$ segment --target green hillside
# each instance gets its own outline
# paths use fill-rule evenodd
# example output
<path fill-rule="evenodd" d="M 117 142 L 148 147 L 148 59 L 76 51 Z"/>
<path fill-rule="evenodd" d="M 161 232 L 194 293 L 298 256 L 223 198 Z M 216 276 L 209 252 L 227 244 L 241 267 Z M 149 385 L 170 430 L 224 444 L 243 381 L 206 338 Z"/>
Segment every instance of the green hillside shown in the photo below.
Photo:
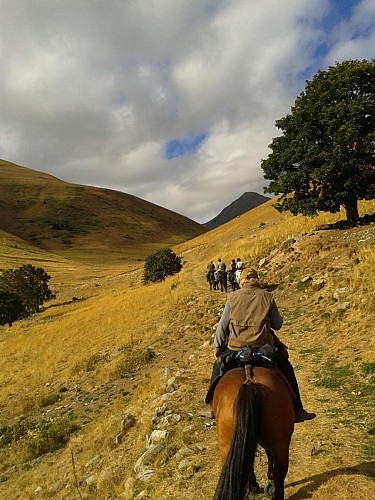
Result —
<path fill-rule="evenodd" d="M 115 257 L 141 259 L 156 248 L 174 245 L 203 233 L 208 229 L 181 215 L 131 195 L 116 191 L 68 183 L 46 174 L 1 160 L 0 165 L 0 229 L 19 237 L 42 249 L 55 252 L 75 258 L 94 258 L 97 252 L 106 251 Z"/>

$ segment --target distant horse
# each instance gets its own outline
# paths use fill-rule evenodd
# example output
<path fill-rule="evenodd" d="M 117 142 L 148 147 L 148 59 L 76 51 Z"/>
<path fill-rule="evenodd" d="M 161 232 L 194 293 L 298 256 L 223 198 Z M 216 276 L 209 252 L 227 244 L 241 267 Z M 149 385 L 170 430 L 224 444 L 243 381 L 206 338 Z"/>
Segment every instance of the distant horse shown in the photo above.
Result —
<path fill-rule="evenodd" d="M 206 272 L 206 279 L 210 286 L 210 290 L 217 290 L 218 288 L 218 282 L 219 284 L 217 277 L 216 272 L 212 270 Z"/>
<path fill-rule="evenodd" d="M 242 270 L 238 269 L 239 270 L 236 270 L 235 274 L 235 278 L 239 289 L 240 287 L 241 276 Z"/>
<path fill-rule="evenodd" d="M 220 285 L 220 288 L 221 292 L 227 292 L 227 272 L 224 270 L 219 270 L 218 272 L 217 270 L 218 281 Z"/>
<path fill-rule="evenodd" d="M 265 494 L 276 500 L 284 500 L 284 482 L 288 470 L 290 441 L 293 433 L 295 416 L 291 392 L 277 371 L 271 368 L 253 367 L 248 365 L 244 368 L 235 368 L 226 373 L 219 382 L 215 390 L 213 402 L 213 409 L 216 421 L 219 445 L 219 451 L 223 466 L 216 490 L 214 500 L 244 500 L 248 492 L 260 492 L 254 471 L 254 459 L 258 443 L 265 449 L 268 459 L 268 482 L 265 488 Z"/>
<path fill-rule="evenodd" d="M 235 271 L 229 270 L 227 274 L 228 275 L 228 279 L 231 285 L 233 291 L 237 290 L 239 287 L 239 286 L 236 280 Z"/>

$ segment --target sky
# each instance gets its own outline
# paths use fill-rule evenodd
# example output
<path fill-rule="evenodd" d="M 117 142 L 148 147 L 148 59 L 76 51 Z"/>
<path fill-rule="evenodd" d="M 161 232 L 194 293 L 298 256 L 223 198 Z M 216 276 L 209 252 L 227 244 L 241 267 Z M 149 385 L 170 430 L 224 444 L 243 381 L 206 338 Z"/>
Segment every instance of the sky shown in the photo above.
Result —
<path fill-rule="evenodd" d="M 0 0 L 0 158 L 53 175 L 65 181 L 114 189 L 135 195 L 203 223 L 215 217 L 222 209 L 247 191 L 262 193 L 266 185 L 260 163 L 270 152 L 268 146 L 279 133 L 274 122 L 288 113 L 296 98 L 316 72 L 346 59 L 373 59 L 375 49 L 375 0 Z"/>

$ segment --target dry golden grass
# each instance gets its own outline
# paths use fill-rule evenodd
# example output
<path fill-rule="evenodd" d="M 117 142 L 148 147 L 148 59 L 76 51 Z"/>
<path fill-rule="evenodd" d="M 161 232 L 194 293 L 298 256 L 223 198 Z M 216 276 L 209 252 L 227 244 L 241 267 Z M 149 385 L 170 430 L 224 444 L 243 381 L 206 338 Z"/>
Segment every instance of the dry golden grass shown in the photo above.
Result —
<path fill-rule="evenodd" d="M 373 452 L 370 395 L 372 378 L 361 371 L 374 363 L 373 338 L 370 334 L 373 322 L 374 227 L 368 226 L 346 231 L 312 231 L 319 224 L 334 222 L 338 216 L 323 214 L 314 220 L 280 214 L 273 209 L 271 201 L 219 228 L 174 248 L 185 264 L 181 273 L 158 284 L 141 286 L 142 262 L 134 265 L 112 259 L 96 264 L 62 258 L 36 249 L 3 234 L 0 267 L 21 265 L 22 260 L 40 265 L 50 273 L 57 298 L 39 315 L 0 330 L 0 426 L 53 418 L 57 422 L 69 415 L 81 428 L 71 436 L 67 447 L 35 459 L 29 457 L 29 435 L 0 450 L 0 497 L 12 499 L 31 498 L 40 485 L 39 498 L 78 498 L 75 471 L 81 495 L 89 499 L 133 498 L 144 489 L 148 498 L 205 500 L 212 497 L 219 471 L 215 428 L 197 416 L 209 379 L 212 360 L 212 336 L 226 299 L 225 294 L 209 292 L 203 277 L 206 262 L 220 257 L 228 263 L 231 258 L 241 257 L 248 267 L 257 266 L 260 259 L 266 256 L 271 262 L 261 270 L 264 281 L 278 285 L 275 295 L 286 321 L 280 335 L 289 346 L 307 408 L 319 412 L 316 421 L 296 426 L 292 445 L 290 471 L 287 478 L 286 498 L 336 499 L 369 498 L 373 489 L 368 463 Z M 167 446 L 157 458 L 154 477 L 148 482 L 134 481 L 133 465 L 145 449 L 145 436 L 152 429 L 151 418 L 162 401 L 167 379 L 161 377 L 167 367 L 170 377 L 177 374 L 176 389 L 167 400 L 168 408 L 181 416 L 181 423 L 172 427 Z M 188 481 L 177 470 L 176 451 L 185 447 L 192 449 L 197 471 Z M 136 425 L 128 431 L 120 445 L 114 446 L 113 439 L 120 430 L 121 417 L 125 412 L 136 416 Z M 307 273 L 326 280 L 321 290 L 300 286 L 300 279 Z M 288 238 L 296 238 L 295 252 L 269 254 Z M 256 466 L 260 480 L 265 480 L 265 459 L 258 456 Z M 147 361 L 127 372 L 131 359 L 138 357 Z M 361 203 L 361 213 L 374 211 L 375 202 Z M 344 300 L 351 301 L 350 309 L 341 312 L 336 308 Z M 42 406 L 42 402 L 57 395 L 62 399 L 48 406 Z M 338 301 L 332 298 L 336 289 L 348 289 Z M 155 352 L 156 358 L 147 360 L 147 348 Z M 91 485 L 85 480 L 95 477 Z"/>

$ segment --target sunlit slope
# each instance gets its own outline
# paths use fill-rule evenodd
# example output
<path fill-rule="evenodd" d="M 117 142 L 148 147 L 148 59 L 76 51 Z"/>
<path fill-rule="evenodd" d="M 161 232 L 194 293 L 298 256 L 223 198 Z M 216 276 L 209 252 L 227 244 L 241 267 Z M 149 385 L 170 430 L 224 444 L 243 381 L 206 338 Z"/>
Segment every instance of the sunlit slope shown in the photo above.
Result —
<path fill-rule="evenodd" d="M 116 191 L 68 183 L 46 174 L 1 160 L 0 165 L 0 229 L 17 236 L 41 248 L 73 257 L 84 256 L 88 257 L 105 250 L 122 257 L 135 258 L 142 258 L 151 251 L 162 246 L 170 246 L 194 237 L 206 231 L 204 227 L 185 217 L 131 195 Z"/>
<path fill-rule="evenodd" d="M 295 217 L 288 212 L 279 213 L 274 207 L 276 199 L 272 199 L 253 209 L 239 217 L 190 241 L 185 242 L 176 246 L 176 251 L 185 254 L 189 260 L 200 260 L 204 266 L 206 261 L 221 258 L 228 264 L 232 258 L 239 257 L 246 262 L 247 267 L 252 266 L 256 267 L 260 259 L 268 254 L 269 250 L 273 248 L 284 240 L 310 231 L 319 226 L 326 224 L 332 224 L 339 220 L 345 220 L 345 211 L 337 214 L 321 213 L 317 217 L 311 218 L 300 215 Z M 375 209 L 375 201 L 359 202 L 359 212 L 360 216 L 373 213 Z"/>
<path fill-rule="evenodd" d="M 20 240 L 7 240 L 11 259 L 40 258 L 40 266 L 49 268 L 57 296 L 42 313 L 0 329 L 0 426 L 51 419 L 56 423 L 68 416 L 81 427 L 71 438 L 67 447 L 32 460 L 27 456 L 27 446 L 37 431 L 0 449 L 0 497 L 15 499 L 32 498 L 38 487 L 45 498 L 77 498 L 77 484 L 83 497 L 95 499 L 112 498 L 135 498 L 143 492 L 145 497 L 206 500 L 212 498 L 219 472 L 216 429 L 198 416 L 209 379 L 213 359 L 212 336 L 226 300 L 225 293 L 209 291 L 205 279 L 206 261 L 241 257 L 246 265 L 258 267 L 263 283 L 271 285 L 285 321 L 280 336 L 288 345 L 306 407 L 319 415 L 314 422 L 297 426 L 292 444 L 288 477 L 288 496 L 302 496 L 300 489 L 314 477 L 322 478 L 310 496 L 317 500 L 346 498 L 349 486 L 361 498 L 370 498 L 372 490 L 370 475 L 350 473 L 361 469 L 372 437 L 368 390 L 372 389 L 361 369 L 373 366 L 373 291 L 375 260 L 373 225 L 340 231 L 314 231 L 315 226 L 336 221 L 341 215 L 323 214 L 314 219 L 277 213 L 270 201 L 225 225 L 173 248 L 185 265 L 180 273 L 157 284 L 142 286 L 142 263 L 108 261 L 105 252 L 98 251 L 98 262 L 73 263 L 46 251 L 36 250 Z M 170 435 L 167 447 L 147 466 L 155 472 L 149 481 L 135 480 L 134 465 L 145 450 L 145 438 L 154 428 L 151 422 L 156 408 L 164 406 L 173 414 L 179 414 L 182 420 L 168 428 Z M 177 451 L 191 449 L 189 457 L 197 467 L 197 472 L 187 480 L 178 471 Z M 119 431 L 121 417 L 125 412 L 134 415 L 136 422 L 118 446 L 112 440 Z M 308 274 L 314 279 L 325 278 L 321 290 L 300 282 Z M 174 391 L 162 401 L 169 378 L 178 373 Z M 360 214 L 374 212 L 375 201 L 360 203 Z M 42 407 L 40 400 L 57 394 L 60 398 L 56 403 Z M 262 484 L 266 473 L 265 459 L 263 455 L 255 465 L 263 471 Z M 149 348 L 156 354 L 151 361 L 141 357 Z M 126 368 L 137 355 L 141 360 L 135 369 Z M 296 240 L 293 249 L 281 245 L 288 239 Z M 77 483 L 72 470 L 72 454 L 75 459 Z M 350 302 L 348 309 L 339 309 L 340 303 Z M 338 290 L 342 291 L 338 301 L 332 297 Z M 262 258 L 269 263 L 259 267 Z"/>

